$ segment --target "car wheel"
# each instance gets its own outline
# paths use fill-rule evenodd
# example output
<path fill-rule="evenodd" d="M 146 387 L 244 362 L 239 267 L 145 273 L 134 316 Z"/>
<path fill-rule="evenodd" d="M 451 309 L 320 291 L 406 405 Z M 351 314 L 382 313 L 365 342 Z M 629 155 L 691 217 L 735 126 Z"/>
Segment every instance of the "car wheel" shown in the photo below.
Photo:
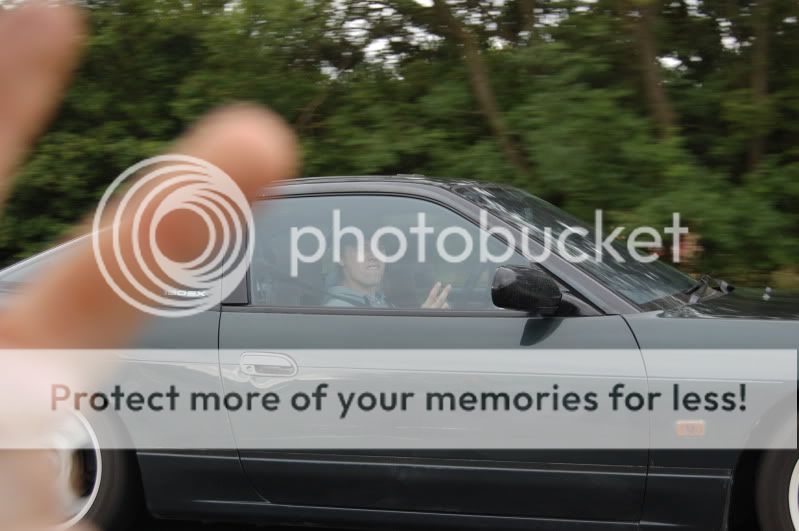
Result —
<path fill-rule="evenodd" d="M 135 455 L 131 452 L 120 450 L 100 450 L 97 433 L 85 417 L 76 413 L 59 431 L 60 441 L 69 441 L 69 444 L 56 445 L 56 449 L 52 450 L 56 471 L 56 488 L 65 518 L 57 529 L 68 530 L 82 522 L 88 522 L 105 531 L 121 531 L 129 529 L 142 512 L 143 500 Z"/>
<path fill-rule="evenodd" d="M 758 472 L 756 488 L 756 498 L 758 517 L 762 531 L 792 531 L 799 530 L 799 451 L 781 451 L 766 453 L 761 462 Z"/>

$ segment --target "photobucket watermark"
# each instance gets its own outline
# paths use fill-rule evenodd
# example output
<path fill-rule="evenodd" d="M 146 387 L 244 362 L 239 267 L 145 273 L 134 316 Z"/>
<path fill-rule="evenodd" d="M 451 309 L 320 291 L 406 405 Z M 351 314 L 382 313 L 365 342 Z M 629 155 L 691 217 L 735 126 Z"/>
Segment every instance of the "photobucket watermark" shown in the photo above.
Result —
<path fill-rule="evenodd" d="M 402 260 L 415 245 L 417 262 L 427 262 L 428 242 L 434 241 L 436 255 L 448 263 L 461 263 L 474 257 L 482 263 L 505 263 L 519 250 L 528 261 L 539 263 L 544 262 L 554 254 L 572 263 L 599 262 L 608 259 L 623 263 L 631 260 L 648 264 L 660 258 L 664 250 L 664 237 L 671 237 L 670 255 L 673 262 L 681 262 L 681 236 L 689 233 L 688 227 L 682 226 L 680 213 L 672 213 L 672 224 L 659 230 L 651 226 L 637 226 L 624 238 L 626 227 L 615 227 L 605 233 L 603 210 L 595 210 L 594 228 L 578 225 L 562 225 L 555 227 L 522 225 L 515 231 L 503 226 L 490 225 L 488 211 L 481 210 L 478 237 L 462 226 L 436 227 L 428 224 L 426 213 L 417 212 L 416 223 L 404 230 L 396 226 L 385 225 L 367 233 L 361 227 L 342 224 L 341 211 L 335 208 L 332 212 L 331 228 L 326 232 L 317 226 L 290 227 L 291 277 L 298 277 L 300 264 L 318 263 L 332 251 L 332 261 L 341 263 L 343 247 L 354 245 L 358 262 L 365 262 L 367 253 L 381 262 L 389 264 Z M 307 241 L 313 241 L 313 250 L 307 253 Z M 498 252 L 496 242 L 497 238 L 505 243 Z M 306 253 L 300 247 L 300 242 L 306 243 Z M 455 253 L 451 249 L 453 245 L 458 247 Z M 392 251 L 387 253 L 390 244 Z"/>
<path fill-rule="evenodd" d="M 245 276 L 250 264 L 254 242 L 254 230 L 251 209 L 247 199 L 235 181 L 221 169 L 206 160 L 182 154 L 167 154 L 143 160 L 127 169 L 112 182 L 102 197 L 93 220 L 92 245 L 97 265 L 105 280 L 118 296 L 139 310 L 161 317 L 182 317 L 199 313 L 219 304 Z M 187 261 L 174 260 L 161 250 L 157 237 L 158 227 L 168 215 L 180 211 L 190 211 L 198 216 L 209 235 L 199 255 Z M 105 229 L 110 231 L 111 245 L 102 245 Z M 112 199 L 119 190 L 124 190 L 115 203 Z"/>

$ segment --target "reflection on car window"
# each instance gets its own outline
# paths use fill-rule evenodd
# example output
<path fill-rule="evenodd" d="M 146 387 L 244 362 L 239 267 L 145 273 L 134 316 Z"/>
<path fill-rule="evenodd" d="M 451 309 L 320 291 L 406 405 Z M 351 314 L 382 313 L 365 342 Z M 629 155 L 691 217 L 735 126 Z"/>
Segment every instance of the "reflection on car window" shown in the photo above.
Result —
<path fill-rule="evenodd" d="M 519 189 L 496 185 L 471 185 L 455 188 L 456 192 L 485 209 L 506 220 L 529 229 L 531 236 L 540 242 L 544 242 L 544 229 L 548 228 L 551 232 L 553 241 L 558 240 L 563 230 L 580 227 L 586 230 L 587 236 L 574 235 L 567 240 L 566 246 L 571 255 L 584 253 L 591 255 L 596 248 L 596 240 L 593 228 L 564 211 Z M 612 290 L 644 309 L 667 307 L 684 303 L 682 292 L 695 283 L 690 277 L 659 260 L 651 263 L 641 263 L 630 256 L 626 246 L 614 241 L 613 246 L 625 262 L 609 259 L 596 261 L 590 260 L 574 264 Z"/>
<path fill-rule="evenodd" d="M 481 240 L 486 256 L 501 257 L 501 263 L 525 265 L 527 260 L 495 238 L 481 233 L 479 228 L 445 207 L 417 199 L 385 196 L 322 196 L 268 200 L 255 206 L 256 242 L 250 276 L 252 303 L 258 305 L 344 308 L 498 310 L 491 302 L 490 285 L 499 260 L 481 260 Z"/>

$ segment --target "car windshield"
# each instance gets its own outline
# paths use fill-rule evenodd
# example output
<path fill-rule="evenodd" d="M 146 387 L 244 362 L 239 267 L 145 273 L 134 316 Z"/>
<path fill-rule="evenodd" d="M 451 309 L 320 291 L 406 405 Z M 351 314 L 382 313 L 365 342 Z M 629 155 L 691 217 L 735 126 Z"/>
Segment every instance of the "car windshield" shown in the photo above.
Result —
<path fill-rule="evenodd" d="M 594 228 L 555 206 L 519 189 L 494 185 L 471 185 L 457 187 L 455 191 L 484 209 L 523 228 L 527 227 L 531 237 L 541 243 L 545 243 L 545 229 L 551 232 L 552 252 L 558 252 L 556 243 L 565 230 L 572 232 L 565 241 L 564 248 L 572 257 L 584 253 L 592 258 L 574 264 L 616 293 L 643 309 L 669 308 L 686 303 L 687 297 L 682 293 L 696 283 L 692 278 L 659 260 L 648 263 L 641 262 L 630 254 L 625 244 L 616 241 L 611 244 L 624 261 L 620 261 L 605 251 L 600 259 L 595 259 L 597 246 Z M 574 228 L 587 231 L 582 234 L 574 233 Z"/>

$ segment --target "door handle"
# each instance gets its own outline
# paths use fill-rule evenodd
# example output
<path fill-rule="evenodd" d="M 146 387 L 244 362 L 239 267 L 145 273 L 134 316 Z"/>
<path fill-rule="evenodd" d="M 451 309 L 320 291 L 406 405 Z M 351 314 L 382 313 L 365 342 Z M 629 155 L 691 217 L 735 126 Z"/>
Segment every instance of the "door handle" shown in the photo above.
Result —
<path fill-rule="evenodd" d="M 296 375 L 298 371 L 297 365 L 293 359 L 285 354 L 261 352 L 246 352 L 241 355 L 240 360 L 240 367 L 242 372 L 247 375 L 254 376 L 275 376 L 288 377 Z"/>

